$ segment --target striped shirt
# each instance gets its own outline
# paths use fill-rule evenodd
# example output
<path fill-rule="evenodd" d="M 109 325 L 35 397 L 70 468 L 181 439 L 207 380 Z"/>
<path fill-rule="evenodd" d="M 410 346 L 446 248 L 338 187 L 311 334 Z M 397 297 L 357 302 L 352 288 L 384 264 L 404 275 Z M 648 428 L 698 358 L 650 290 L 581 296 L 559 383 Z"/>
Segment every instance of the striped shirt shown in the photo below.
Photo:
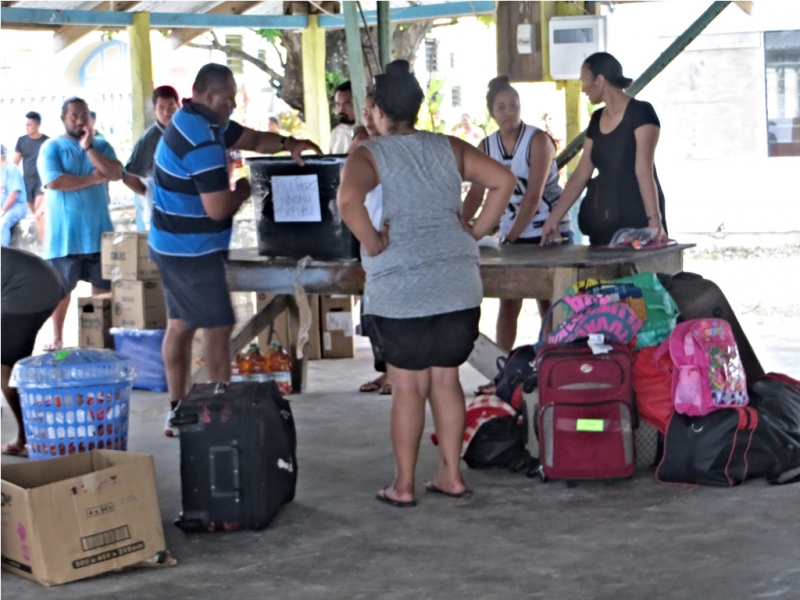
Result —
<path fill-rule="evenodd" d="M 195 256 L 228 250 L 232 229 L 232 219 L 214 220 L 209 217 L 203 206 L 200 195 L 229 189 L 227 151 L 240 137 L 244 128 L 233 120 L 219 126 L 217 116 L 207 107 L 184 99 L 182 109 L 173 116 L 156 148 L 153 194 L 154 206 L 149 241 L 151 248 L 159 253 L 180 256 Z"/>
<path fill-rule="evenodd" d="M 506 154 L 499 131 L 484 139 L 484 149 L 485 153 L 511 170 L 517 178 L 517 185 L 513 193 L 508 206 L 500 221 L 500 236 L 506 236 L 510 232 L 527 188 L 530 166 L 530 148 L 533 137 L 542 129 L 523 123 L 511 154 Z M 520 234 L 518 238 L 533 238 L 542 236 L 542 229 L 551 209 L 560 197 L 562 189 L 558 182 L 559 174 L 555 159 L 550 165 L 543 192 L 543 196 L 537 211 L 532 220 Z M 569 211 L 559 224 L 559 229 L 562 234 L 571 233 L 571 218 Z"/>

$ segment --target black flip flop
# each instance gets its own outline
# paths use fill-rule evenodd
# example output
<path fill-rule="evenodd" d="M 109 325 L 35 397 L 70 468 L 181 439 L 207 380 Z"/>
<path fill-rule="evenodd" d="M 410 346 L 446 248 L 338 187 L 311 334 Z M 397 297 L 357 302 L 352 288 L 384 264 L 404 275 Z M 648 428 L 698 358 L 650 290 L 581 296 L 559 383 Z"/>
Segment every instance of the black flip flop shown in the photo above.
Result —
<path fill-rule="evenodd" d="M 472 497 L 473 493 L 471 489 L 466 489 L 459 493 L 451 493 L 441 489 L 436 486 L 433 482 L 430 482 L 425 485 L 426 492 L 440 494 L 453 498 L 460 499 L 468 499 Z"/>
<path fill-rule="evenodd" d="M 415 507 L 417 504 L 415 500 L 407 501 L 402 501 L 393 499 L 389 497 L 386 493 L 390 486 L 386 486 L 385 488 L 376 494 L 376 499 L 381 502 L 397 508 L 408 508 Z"/>

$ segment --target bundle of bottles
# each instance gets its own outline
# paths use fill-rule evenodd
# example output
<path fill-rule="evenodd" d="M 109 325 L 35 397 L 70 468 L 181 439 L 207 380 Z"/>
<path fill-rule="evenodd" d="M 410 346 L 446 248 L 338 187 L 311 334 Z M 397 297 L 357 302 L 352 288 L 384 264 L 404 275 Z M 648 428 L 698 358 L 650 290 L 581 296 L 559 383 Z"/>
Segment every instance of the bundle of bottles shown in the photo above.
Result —
<path fill-rule="evenodd" d="M 246 381 L 250 380 L 263 381 L 274 380 L 282 394 L 286 395 L 292 392 L 291 377 L 291 356 L 282 348 L 280 343 L 274 342 L 269 345 L 266 354 L 262 354 L 258 345 L 253 343 L 246 352 L 237 354 L 232 363 L 232 381 Z"/>

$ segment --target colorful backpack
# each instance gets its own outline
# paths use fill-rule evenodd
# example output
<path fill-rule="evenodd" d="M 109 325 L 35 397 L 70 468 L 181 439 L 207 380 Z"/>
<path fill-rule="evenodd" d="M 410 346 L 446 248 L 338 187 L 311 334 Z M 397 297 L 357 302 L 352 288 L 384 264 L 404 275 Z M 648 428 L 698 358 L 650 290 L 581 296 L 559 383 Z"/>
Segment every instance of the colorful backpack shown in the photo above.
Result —
<path fill-rule="evenodd" d="M 674 301 L 653 272 L 643 272 L 634 275 L 609 281 L 592 279 L 577 282 L 567 290 L 565 296 L 588 295 L 610 298 L 614 302 L 627 303 L 644 323 L 637 334 L 636 349 L 639 350 L 645 347 L 657 346 L 669 336 L 676 323 L 679 311 Z"/>
<path fill-rule="evenodd" d="M 565 320 L 555 328 L 548 338 L 548 343 L 557 344 L 567 343 L 584 338 L 588 338 L 590 334 L 603 333 L 607 342 L 626 344 L 632 341 L 642 326 L 642 320 L 637 316 L 632 308 L 625 303 L 615 302 L 608 296 L 580 295 L 576 296 L 566 296 L 551 306 L 550 311 L 556 306 L 564 302 L 573 312 Z M 543 319 L 543 323 L 547 323 L 550 313 L 549 310 Z"/>
<path fill-rule="evenodd" d="M 677 325 L 668 339 L 663 342 L 656 354 L 656 359 L 668 351 L 673 361 L 672 398 L 677 412 L 689 416 L 701 416 L 721 408 L 747 406 L 748 400 L 745 373 L 730 326 L 724 319 L 692 319 Z"/>

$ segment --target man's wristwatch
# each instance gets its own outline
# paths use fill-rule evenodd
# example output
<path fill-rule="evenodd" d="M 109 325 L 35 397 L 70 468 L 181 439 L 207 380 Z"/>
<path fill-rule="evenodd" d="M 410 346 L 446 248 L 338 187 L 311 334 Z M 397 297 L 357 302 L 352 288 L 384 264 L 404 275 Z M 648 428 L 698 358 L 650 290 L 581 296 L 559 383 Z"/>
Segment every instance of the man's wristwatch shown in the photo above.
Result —
<path fill-rule="evenodd" d="M 85 152 L 87 152 L 92 149 L 94 149 L 94 147 L 93 143 L 90 143 L 85 150 Z"/>

